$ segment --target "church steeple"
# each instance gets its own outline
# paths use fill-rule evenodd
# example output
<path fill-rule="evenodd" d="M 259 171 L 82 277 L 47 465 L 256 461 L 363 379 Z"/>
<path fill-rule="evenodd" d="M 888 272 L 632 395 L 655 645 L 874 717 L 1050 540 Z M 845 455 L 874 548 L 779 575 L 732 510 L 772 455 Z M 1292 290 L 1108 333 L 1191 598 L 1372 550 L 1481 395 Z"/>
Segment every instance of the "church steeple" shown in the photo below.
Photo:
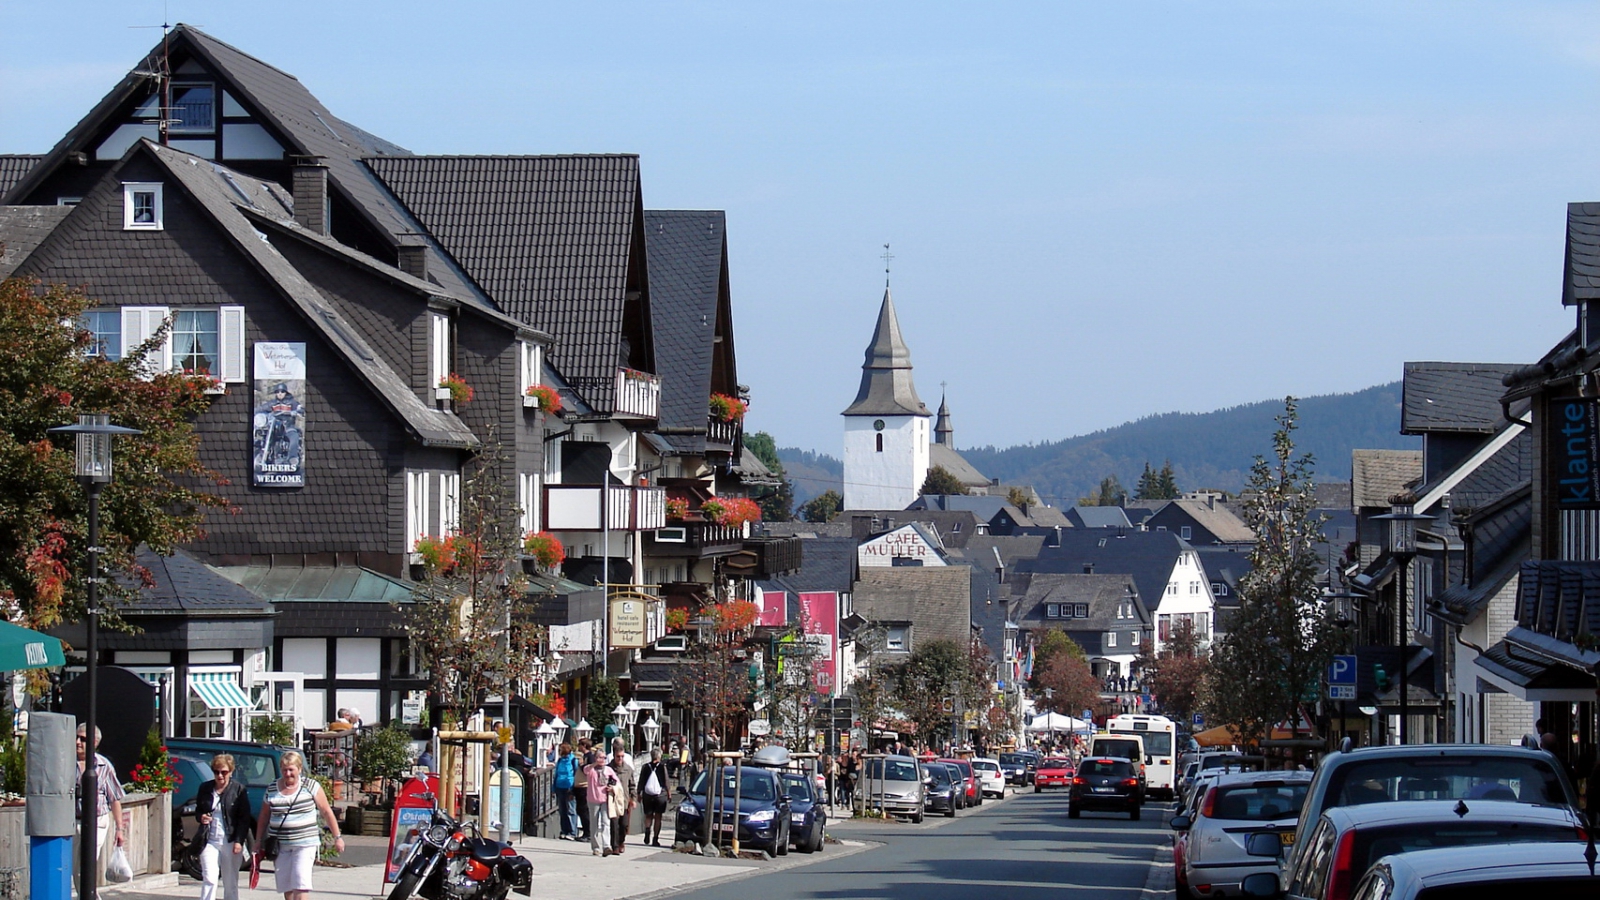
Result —
<path fill-rule="evenodd" d="M 942 392 L 934 430 L 935 438 L 935 443 L 949 447 L 953 450 L 953 428 L 950 422 L 950 415 L 946 399 Z"/>
<path fill-rule="evenodd" d="M 909 351 L 902 338 L 890 292 L 886 287 L 872 341 L 866 350 L 861 381 L 856 399 L 842 414 L 848 416 L 888 416 L 906 415 L 926 417 L 931 415 L 917 395 L 912 378 L 912 367 Z"/>

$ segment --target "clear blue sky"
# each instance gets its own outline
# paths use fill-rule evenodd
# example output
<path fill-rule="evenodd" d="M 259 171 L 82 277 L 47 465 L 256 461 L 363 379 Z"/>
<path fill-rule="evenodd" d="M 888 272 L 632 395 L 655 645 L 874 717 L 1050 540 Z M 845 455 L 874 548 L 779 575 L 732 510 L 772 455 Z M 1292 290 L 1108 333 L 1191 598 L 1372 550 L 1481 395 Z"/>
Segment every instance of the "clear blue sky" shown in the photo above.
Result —
<path fill-rule="evenodd" d="M 157 41 L 163 16 L 193 24 L 297 76 L 339 116 L 420 153 L 640 152 L 649 207 L 727 209 L 741 381 L 754 389 L 750 424 L 789 444 L 835 453 L 883 287 L 881 244 L 893 242 L 895 296 L 923 399 L 933 408 L 947 380 L 959 446 L 1058 439 L 1160 411 L 1201 411 L 1253 400 L 1354 390 L 1398 378 L 1403 360 L 1533 361 L 1571 327 L 1559 303 L 1566 202 L 1600 199 L 1600 5 L 1573 3 L 1009 3 L 331 2 L 302 4 L 111 0 L 14 1 L 0 6 L 0 152 L 45 152 Z"/>

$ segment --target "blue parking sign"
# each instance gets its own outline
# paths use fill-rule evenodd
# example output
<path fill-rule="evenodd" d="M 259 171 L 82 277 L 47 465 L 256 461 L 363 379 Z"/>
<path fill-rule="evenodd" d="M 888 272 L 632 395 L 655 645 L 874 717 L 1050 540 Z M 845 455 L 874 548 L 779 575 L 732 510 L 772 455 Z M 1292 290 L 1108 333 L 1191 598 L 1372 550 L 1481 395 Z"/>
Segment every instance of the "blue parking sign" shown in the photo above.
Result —
<path fill-rule="evenodd" d="M 1353 655 L 1335 655 L 1328 671 L 1328 685 L 1356 685 L 1357 657 Z"/>

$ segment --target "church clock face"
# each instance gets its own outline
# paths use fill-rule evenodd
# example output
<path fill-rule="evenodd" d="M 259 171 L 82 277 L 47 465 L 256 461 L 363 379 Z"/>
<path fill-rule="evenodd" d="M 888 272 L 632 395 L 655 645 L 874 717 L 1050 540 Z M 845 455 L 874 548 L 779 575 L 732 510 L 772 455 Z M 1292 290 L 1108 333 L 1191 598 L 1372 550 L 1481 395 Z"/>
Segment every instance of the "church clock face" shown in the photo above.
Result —
<path fill-rule="evenodd" d="M 873 422 L 873 426 L 876 431 L 883 431 L 885 427 L 885 423 L 883 419 L 878 419 Z"/>

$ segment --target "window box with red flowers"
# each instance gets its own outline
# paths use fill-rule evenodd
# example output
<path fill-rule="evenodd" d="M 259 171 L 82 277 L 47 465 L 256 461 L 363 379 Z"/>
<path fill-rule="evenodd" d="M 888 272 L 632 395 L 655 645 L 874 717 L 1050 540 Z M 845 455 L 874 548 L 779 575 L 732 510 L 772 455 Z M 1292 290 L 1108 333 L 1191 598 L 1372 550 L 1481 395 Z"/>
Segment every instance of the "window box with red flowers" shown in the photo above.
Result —
<path fill-rule="evenodd" d="M 679 497 L 668 497 L 665 501 L 665 516 L 670 521 L 681 521 L 687 516 L 689 509 L 689 500 Z"/>
<path fill-rule="evenodd" d="M 559 412 L 562 408 L 562 403 L 559 393 L 552 387 L 540 384 L 528 386 L 523 399 L 524 406 L 528 408 L 536 408 L 547 414 L 553 414 Z"/>
<path fill-rule="evenodd" d="M 456 405 L 464 405 L 472 401 L 474 395 L 474 391 L 464 378 L 454 372 L 439 382 L 438 388 L 442 391 L 447 393 L 449 399 Z"/>
<path fill-rule="evenodd" d="M 711 416 L 722 422 L 732 422 L 741 421 L 747 412 L 748 406 L 747 402 L 738 398 L 718 393 L 710 395 L 709 404 Z"/>
<path fill-rule="evenodd" d="M 431 536 L 422 536 L 415 543 L 415 552 L 426 571 L 430 574 L 447 574 L 454 569 L 454 548 L 449 539 Z"/>
<path fill-rule="evenodd" d="M 524 538 L 524 550 L 527 555 L 533 558 L 542 571 L 551 571 L 565 559 L 564 547 L 558 539 L 547 531 L 531 532 Z"/>
<path fill-rule="evenodd" d="M 701 506 L 701 512 L 719 525 L 729 528 L 738 528 L 748 523 L 761 521 L 761 507 L 755 502 L 745 498 L 732 497 L 724 498 L 719 497 L 708 500 Z"/>

